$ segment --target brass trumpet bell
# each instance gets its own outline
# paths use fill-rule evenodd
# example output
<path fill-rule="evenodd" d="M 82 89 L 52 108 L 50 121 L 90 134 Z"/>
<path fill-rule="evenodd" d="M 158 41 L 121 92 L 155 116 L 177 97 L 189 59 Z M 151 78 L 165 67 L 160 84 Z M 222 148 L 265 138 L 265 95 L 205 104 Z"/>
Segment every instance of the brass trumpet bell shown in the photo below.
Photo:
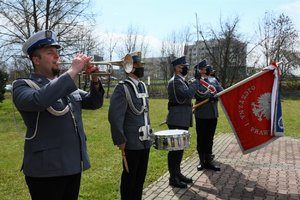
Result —
<path fill-rule="evenodd" d="M 132 71 L 133 67 L 133 59 L 131 55 L 129 54 L 128 54 L 120 61 L 112 61 L 108 63 L 111 63 L 113 65 L 122 66 L 124 69 L 126 73 L 130 73 Z"/>

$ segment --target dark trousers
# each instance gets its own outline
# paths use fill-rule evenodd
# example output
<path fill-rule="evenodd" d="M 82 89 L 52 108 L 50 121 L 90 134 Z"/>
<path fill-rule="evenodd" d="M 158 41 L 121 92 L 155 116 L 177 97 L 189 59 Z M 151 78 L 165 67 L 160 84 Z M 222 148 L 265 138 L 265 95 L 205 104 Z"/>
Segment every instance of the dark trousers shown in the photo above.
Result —
<path fill-rule="evenodd" d="M 202 154 L 208 155 L 206 154 L 212 154 L 213 142 L 215 132 L 217 124 L 217 118 L 213 119 L 204 119 L 194 118 L 196 119 L 196 123 L 197 141 L 197 149 L 199 156 Z"/>
<path fill-rule="evenodd" d="M 125 153 L 128 165 L 129 170 L 128 174 L 126 170 L 123 162 L 123 170 L 121 178 L 121 187 L 120 185 L 121 193 L 121 199 L 124 200 L 141 200 L 142 198 L 143 185 L 145 180 L 147 169 L 150 149 L 136 150 L 129 150 L 125 149 Z"/>
<path fill-rule="evenodd" d="M 184 151 L 185 150 L 179 150 L 175 151 L 169 151 L 168 154 L 168 168 L 170 175 L 171 178 L 173 178 L 181 174 L 180 166 L 182 159 Z M 188 127 L 184 127 L 168 125 L 168 128 L 171 129 L 179 129 L 188 130 Z"/>
<path fill-rule="evenodd" d="M 81 173 L 78 174 L 66 176 L 52 177 L 33 177 L 25 176 L 25 179 L 29 189 L 32 200 L 77 200 L 78 198 L 79 191 L 80 187 Z"/>

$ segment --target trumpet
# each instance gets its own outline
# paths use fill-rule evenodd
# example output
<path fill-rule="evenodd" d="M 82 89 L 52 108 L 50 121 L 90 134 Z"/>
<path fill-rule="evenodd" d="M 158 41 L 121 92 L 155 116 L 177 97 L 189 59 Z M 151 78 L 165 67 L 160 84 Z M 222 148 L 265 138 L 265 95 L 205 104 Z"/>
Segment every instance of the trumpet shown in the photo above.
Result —
<path fill-rule="evenodd" d="M 127 73 L 130 73 L 132 71 L 133 67 L 133 59 L 131 55 L 129 54 L 127 54 L 122 60 L 114 61 L 93 61 L 89 62 L 89 64 L 96 65 L 98 69 L 98 72 L 91 73 L 94 75 L 106 76 L 110 76 L 113 72 L 113 65 L 123 67 Z M 61 62 L 58 64 L 65 65 L 69 65 L 73 63 L 71 62 Z M 83 71 L 79 74 L 86 74 L 85 71 Z M 107 66 L 103 68 L 99 66 Z"/>

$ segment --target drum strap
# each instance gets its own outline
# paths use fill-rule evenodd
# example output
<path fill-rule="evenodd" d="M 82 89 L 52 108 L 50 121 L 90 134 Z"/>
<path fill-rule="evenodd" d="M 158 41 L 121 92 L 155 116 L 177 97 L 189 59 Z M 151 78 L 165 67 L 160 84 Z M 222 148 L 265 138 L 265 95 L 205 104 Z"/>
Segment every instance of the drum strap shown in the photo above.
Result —
<path fill-rule="evenodd" d="M 143 107 L 142 105 L 141 110 L 138 110 L 134 105 L 128 88 L 124 83 L 123 85 L 127 101 L 130 108 L 132 112 L 136 115 L 141 115 L 147 107 L 146 108 L 143 101 Z"/>
<path fill-rule="evenodd" d="M 135 115 L 139 115 L 144 114 L 144 120 L 145 126 L 140 127 L 139 130 L 140 134 L 139 138 L 141 141 L 150 140 L 151 140 L 151 138 L 150 134 L 152 133 L 152 129 L 151 128 L 149 123 L 148 125 L 149 113 L 146 99 L 148 96 L 147 88 L 143 82 L 140 83 L 144 84 L 145 92 L 146 93 L 139 93 L 134 83 L 133 82 L 126 79 L 125 82 L 127 82 L 131 84 L 134 89 L 135 95 L 136 93 L 137 98 L 142 98 L 143 106 L 142 104 L 141 110 L 138 110 L 134 105 L 128 88 L 125 83 L 123 85 L 126 97 L 129 107 L 131 110 Z"/>

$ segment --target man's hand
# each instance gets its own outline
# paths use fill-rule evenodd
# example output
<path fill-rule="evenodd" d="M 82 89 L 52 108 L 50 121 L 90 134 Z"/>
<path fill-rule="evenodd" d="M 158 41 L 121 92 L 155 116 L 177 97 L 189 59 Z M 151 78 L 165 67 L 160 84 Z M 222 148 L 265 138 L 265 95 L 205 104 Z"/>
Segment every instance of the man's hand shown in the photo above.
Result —
<path fill-rule="evenodd" d="M 125 145 L 127 144 L 123 143 L 125 144 L 116 145 L 118 146 L 120 150 L 125 150 Z"/>
<path fill-rule="evenodd" d="M 193 77 L 189 79 L 188 82 L 190 84 L 198 80 Z"/>
<path fill-rule="evenodd" d="M 85 70 L 86 74 L 89 75 L 90 75 L 91 79 L 91 81 L 96 82 L 100 81 L 99 80 L 99 74 L 96 74 L 100 71 L 99 70 L 97 66 L 92 64 L 88 64 Z"/>
<path fill-rule="evenodd" d="M 217 102 L 218 100 L 218 96 L 211 96 L 213 97 L 209 97 L 209 100 L 212 102 Z"/>
<path fill-rule="evenodd" d="M 82 54 L 77 54 L 73 60 L 70 68 L 69 68 L 67 72 L 71 77 L 73 80 L 83 69 L 84 71 L 86 66 L 87 68 L 87 64 L 88 66 L 90 62 L 92 58 L 92 57 Z"/>

